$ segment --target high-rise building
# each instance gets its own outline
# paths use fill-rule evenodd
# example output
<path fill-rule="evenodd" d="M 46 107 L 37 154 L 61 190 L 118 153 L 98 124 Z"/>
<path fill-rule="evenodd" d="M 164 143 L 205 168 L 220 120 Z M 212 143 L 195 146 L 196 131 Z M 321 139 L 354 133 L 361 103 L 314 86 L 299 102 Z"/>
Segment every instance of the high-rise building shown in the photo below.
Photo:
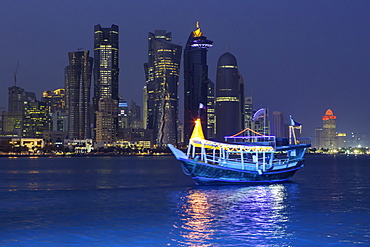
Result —
<path fill-rule="evenodd" d="M 49 122 L 47 104 L 44 102 L 40 102 L 36 100 L 37 101 L 26 102 L 25 107 L 25 111 L 24 115 L 23 124 L 22 137 L 42 138 L 43 136 L 43 132 L 48 130 L 48 126 Z"/>
<path fill-rule="evenodd" d="M 119 129 L 129 128 L 129 109 L 127 100 L 120 96 L 118 107 L 118 123 Z"/>
<path fill-rule="evenodd" d="M 118 106 L 117 101 L 110 98 L 100 98 L 98 106 L 99 110 L 96 114 L 96 141 L 99 147 L 101 147 L 112 143 L 116 141 L 118 133 L 118 128 L 117 124 L 118 120 Z"/>
<path fill-rule="evenodd" d="M 238 70 L 239 80 L 239 104 L 240 104 L 239 108 L 241 116 L 240 119 L 241 123 L 241 131 L 244 128 L 245 122 L 244 102 L 245 97 L 244 94 L 244 80 L 240 72 Z"/>
<path fill-rule="evenodd" d="M 148 62 L 144 64 L 146 77 L 147 95 L 147 128 L 153 130 L 153 144 L 157 147 L 163 147 L 167 144 L 177 145 L 178 141 L 177 131 L 178 127 L 178 89 L 180 65 L 182 47 L 178 45 L 171 43 L 171 33 L 168 33 L 164 30 L 157 30 L 153 33 L 149 32 L 148 39 Z"/>
<path fill-rule="evenodd" d="M 261 134 L 266 135 L 270 135 L 270 126 L 269 109 L 267 108 L 262 108 L 254 112 L 252 120 L 252 130 Z"/>
<path fill-rule="evenodd" d="M 244 100 L 244 128 L 248 128 L 250 129 L 254 128 L 252 126 L 253 110 L 253 99 L 250 95 L 250 97 L 245 97 Z"/>
<path fill-rule="evenodd" d="M 244 101 L 244 96 L 242 99 L 240 90 L 241 88 L 241 82 L 236 59 L 233 55 L 226 51 L 218 60 L 217 70 L 216 87 L 216 138 L 221 141 L 224 140 L 224 136 L 231 135 L 235 134 L 242 130 L 241 122 L 242 110 L 240 109 L 242 105 L 240 101 Z"/>
<path fill-rule="evenodd" d="M 148 110 L 147 106 L 148 108 L 147 100 L 148 102 L 147 91 L 147 86 L 144 86 L 143 89 L 143 114 L 142 112 L 143 118 L 143 128 L 146 129 L 147 127 L 147 122 Z"/>
<path fill-rule="evenodd" d="M 93 102 L 95 111 L 98 111 L 98 100 L 105 98 L 109 98 L 117 100 L 117 105 L 119 98 L 118 91 L 119 61 L 118 57 L 119 51 L 119 35 L 118 31 L 119 29 L 117 25 L 113 25 L 109 28 L 103 28 L 99 25 L 95 25 L 94 30 L 94 97 Z"/>
<path fill-rule="evenodd" d="M 48 110 L 48 114 L 51 114 L 57 111 L 61 111 L 64 112 L 65 110 L 65 89 L 61 88 L 54 90 L 53 91 L 49 90 L 43 92 L 42 95 L 41 102 L 45 102 L 47 105 Z"/>
<path fill-rule="evenodd" d="M 208 80 L 208 87 L 207 100 L 208 100 L 206 109 L 207 113 L 207 138 L 213 139 L 216 135 L 216 128 L 215 109 L 215 100 L 214 83 L 210 80 Z"/>
<path fill-rule="evenodd" d="M 333 113 L 332 110 L 328 109 L 325 113 L 325 114 L 322 118 L 323 123 L 322 132 L 322 136 L 321 141 L 322 139 L 321 146 L 323 148 L 330 148 L 328 149 L 336 148 L 336 142 L 337 144 L 336 137 L 336 117 Z"/>
<path fill-rule="evenodd" d="M 89 56 L 89 51 L 78 51 L 76 52 L 69 52 L 69 65 L 65 68 L 66 79 L 65 77 L 66 101 L 66 109 L 69 115 L 68 129 L 69 133 L 69 139 L 86 139 L 91 138 L 90 113 L 90 93 L 93 58 Z"/>
<path fill-rule="evenodd" d="M 13 86 L 8 88 L 8 112 L 3 114 L 4 123 L 3 124 L 3 130 L 8 132 L 12 132 L 16 130 L 21 131 L 22 127 L 23 119 L 25 111 L 25 104 L 24 104 L 27 99 L 26 97 L 26 93 L 24 89 L 17 86 Z"/>
<path fill-rule="evenodd" d="M 94 94 L 93 101 L 95 116 L 95 127 L 96 141 L 102 143 L 110 143 L 115 141 L 118 131 L 118 106 L 119 98 L 118 91 L 119 61 L 118 57 L 119 51 L 119 29 L 117 25 L 113 25 L 109 28 L 103 28 L 99 25 L 95 25 L 94 30 Z M 103 118 L 105 119 L 98 119 L 98 117 Z"/>
<path fill-rule="evenodd" d="M 129 120 L 130 126 L 131 128 L 135 128 L 137 129 L 142 128 L 141 113 L 141 107 L 136 104 L 136 102 L 132 101 L 131 102 L 129 114 Z"/>
<path fill-rule="evenodd" d="M 322 148 L 323 139 L 322 141 L 323 133 L 323 128 L 321 127 L 317 127 L 319 128 L 315 128 L 314 145 L 315 148 L 318 149 Z"/>
<path fill-rule="evenodd" d="M 285 131 L 286 126 L 284 123 L 284 115 L 282 112 L 278 111 L 273 111 L 272 114 L 272 119 L 271 134 L 277 137 L 286 137 L 286 129 Z"/>
<path fill-rule="evenodd" d="M 23 115 L 24 111 L 24 102 L 26 99 L 26 93 L 23 88 L 21 88 L 17 86 L 13 86 L 8 88 L 8 112 L 11 113 L 18 113 L 22 115 Z"/>
<path fill-rule="evenodd" d="M 200 117 L 202 123 L 203 133 L 208 134 L 207 127 L 207 110 L 202 110 L 199 106 L 200 102 L 204 106 L 208 105 L 209 85 L 208 73 L 207 56 L 208 48 L 212 47 L 213 41 L 208 40 L 203 34 L 197 21 L 196 26 L 196 30 L 191 32 L 185 47 L 184 50 L 184 135 L 184 141 L 187 142 L 191 135 L 195 120 Z"/>

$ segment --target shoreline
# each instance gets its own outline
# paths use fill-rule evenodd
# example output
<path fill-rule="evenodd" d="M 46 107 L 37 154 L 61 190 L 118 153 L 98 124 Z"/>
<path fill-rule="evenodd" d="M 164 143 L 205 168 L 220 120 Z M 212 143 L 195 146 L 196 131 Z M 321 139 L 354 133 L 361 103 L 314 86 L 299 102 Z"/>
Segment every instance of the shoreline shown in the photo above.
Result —
<path fill-rule="evenodd" d="M 112 156 L 116 156 L 135 157 L 156 156 L 170 156 L 173 154 L 167 153 L 146 154 L 122 154 L 112 153 L 109 153 L 105 154 L 63 154 L 59 155 L 53 154 L 0 154 L 0 158 L 17 158 L 24 157 L 35 158 L 42 157 L 49 158 L 53 158 L 78 157 L 93 157 Z"/>

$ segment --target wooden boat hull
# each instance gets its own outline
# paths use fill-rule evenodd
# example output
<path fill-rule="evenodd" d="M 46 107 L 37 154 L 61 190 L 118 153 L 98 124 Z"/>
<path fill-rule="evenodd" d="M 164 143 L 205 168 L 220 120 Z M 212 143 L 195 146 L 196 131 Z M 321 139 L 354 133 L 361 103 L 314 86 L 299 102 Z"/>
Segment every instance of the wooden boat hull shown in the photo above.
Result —
<path fill-rule="evenodd" d="M 178 158 L 182 165 L 182 168 L 185 174 L 191 176 L 194 181 L 199 185 L 208 185 L 231 184 L 265 183 L 272 183 L 283 182 L 289 180 L 295 173 L 299 169 L 303 167 L 303 160 L 299 161 L 293 166 L 284 169 L 267 171 L 260 173 L 256 171 L 252 171 L 242 170 L 224 167 L 217 165 L 207 164 L 202 162 L 198 162 L 190 159 Z"/>

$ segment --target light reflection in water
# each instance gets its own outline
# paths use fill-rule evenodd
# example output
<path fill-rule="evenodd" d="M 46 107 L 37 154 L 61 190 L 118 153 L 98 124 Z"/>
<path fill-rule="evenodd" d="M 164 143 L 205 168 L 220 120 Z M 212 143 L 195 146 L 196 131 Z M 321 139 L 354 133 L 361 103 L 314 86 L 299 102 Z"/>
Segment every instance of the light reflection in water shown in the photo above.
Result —
<path fill-rule="evenodd" d="M 288 244 L 289 234 L 286 229 L 289 221 L 289 201 L 287 198 L 294 190 L 295 184 L 274 184 L 276 185 L 245 187 L 202 187 L 189 190 L 177 203 L 179 221 L 174 225 L 173 234 L 177 231 L 182 238 L 172 240 L 183 246 L 213 246 L 222 241 L 222 246 L 228 245 L 233 246 L 236 242 L 241 243 L 246 243 L 251 246 L 257 245 L 260 246 L 269 245 L 277 241 L 284 245 Z M 286 187 L 290 187 L 289 194 Z"/>

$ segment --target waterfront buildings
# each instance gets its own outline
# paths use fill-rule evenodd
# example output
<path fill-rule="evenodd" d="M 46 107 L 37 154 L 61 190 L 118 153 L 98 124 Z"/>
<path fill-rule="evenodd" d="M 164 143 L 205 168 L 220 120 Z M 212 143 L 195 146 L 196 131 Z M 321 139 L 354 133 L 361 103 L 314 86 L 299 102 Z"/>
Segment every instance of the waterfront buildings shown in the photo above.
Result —
<path fill-rule="evenodd" d="M 178 45 L 171 43 L 172 35 L 164 30 L 155 30 L 154 33 L 149 32 L 148 37 L 148 62 L 144 64 L 146 79 L 147 100 L 146 129 L 153 129 L 153 144 L 157 147 L 165 147 L 166 144 L 170 144 L 177 145 L 178 141 L 177 131 L 178 127 L 178 89 L 180 65 L 182 47 Z"/>
<path fill-rule="evenodd" d="M 24 102 L 27 100 L 26 95 L 26 93 L 24 89 L 17 86 L 13 86 L 8 88 L 8 112 L 3 112 L 3 131 L 8 132 L 14 132 L 14 131 L 18 132 L 19 137 L 21 134 L 23 119 L 25 108 Z"/>
<path fill-rule="evenodd" d="M 78 51 L 76 52 L 69 52 L 69 64 L 65 70 L 66 79 L 65 77 L 66 101 L 66 110 L 69 115 L 68 127 L 69 139 L 84 139 L 91 138 L 90 113 L 90 95 L 91 79 L 93 62 L 93 58 L 89 56 L 89 51 Z"/>
<path fill-rule="evenodd" d="M 216 84 L 216 105 L 215 109 L 216 115 L 216 138 L 221 141 L 225 138 L 222 138 L 227 135 L 232 135 L 242 130 L 242 120 L 241 107 L 244 103 L 244 97 L 241 97 L 242 80 L 240 80 L 236 58 L 230 53 L 226 51 L 218 60 Z"/>
<path fill-rule="evenodd" d="M 45 102 L 47 105 L 48 110 L 48 114 L 51 114 L 57 112 L 55 111 L 60 111 L 64 112 L 65 110 L 65 89 L 63 88 L 59 88 L 55 90 L 51 90 L 43 91 L 42 95 L 41 102 Z"/>
<path fill-rule="evenodd" d="M 94 92 L 93 103 L 95 115 L 95 139 L 99 146 L 110 143 L 115 142 L 118 132 L 118 106 L 119 98 L 118 91 L 119 61 L 118 57 L 119 51 L 119 29 L 117 25 L 113 25 L 109 28 L 102 28 L 101 25 L 95 25 L 94 30 Z"/>
<path fill-rule="evenodd" d="M 37 138 L 42 138 L 43 136 L 43 132 L 48 130 L 49 126 L 49 122 L 47 104 L 44 102 L 40 102 L 36 100 L 34 101 L 26 101 L 25 104 L 25 111 L 23 120 L 22 137 Z"/>
<path fill-rule="evenodd" d="M 207 54 L 208 48 L 212 47 L 213 41 L 208 40 L 203 34 L 197 21 L 196 26 L 196 30 L 191 32 L 184 49 L 184 136 L 184 140 L 187 144 L 193 129 L 195 120 L 200 117 L 202 124 L 203 132 L 208 136 L 208 132 L 212 132 L 212 130 L 207 130 L 212 128 L 212 124 L 208 126 L 207 124 L 208 120 L 207 113 L 207 109 L 200 108 L 199 104 L 212 107 L 214 103 L 210 100 L 214 100 L 211 94 L 212 92 L 213 83 L 209 81 L 208 76 Z M 213 114 L 211 108 L 209 114 Z"/>
<path fill-rule="evenodd" d="M 317 128 L 315 132 L 316 146 L 316 148 L 318 148 L 333 149 L 337 147 L 336 130 L 336 117 L 333 113 L 332 110 L 328 109 L 325 113 L 325 114 L 322 118 L 322 128 Z"/>

